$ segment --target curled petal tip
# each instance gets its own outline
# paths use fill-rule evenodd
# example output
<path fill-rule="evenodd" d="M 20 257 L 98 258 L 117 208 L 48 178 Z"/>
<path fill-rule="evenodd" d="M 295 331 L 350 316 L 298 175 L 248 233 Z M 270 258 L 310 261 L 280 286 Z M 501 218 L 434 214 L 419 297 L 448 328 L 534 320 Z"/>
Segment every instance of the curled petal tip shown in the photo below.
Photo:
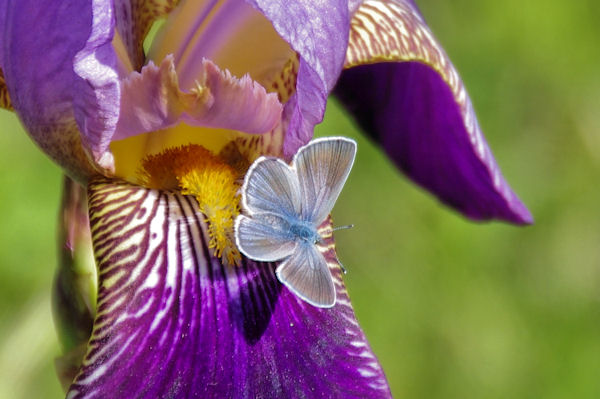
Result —
<path fill-rule="evenodd" d="M 532 225 L 535 223 L 534 218 L 532 214 L 529 210 L 519 198 L 515 196 L 515 199 L 512 204 L 511 208 L 513 211 L 513 217 L 508 221 L 512 222 L 516 224 L 527 225 Z"/>
<path fill-rule="evenodd" d="M 115 170 L 115 162 L 113 154 L 109 151 L 107 151 L 94 158 L 95 158 L 95 164 L 99 167 L 99 171 L 101 175 L 109 176 L 114 174 Z"/>

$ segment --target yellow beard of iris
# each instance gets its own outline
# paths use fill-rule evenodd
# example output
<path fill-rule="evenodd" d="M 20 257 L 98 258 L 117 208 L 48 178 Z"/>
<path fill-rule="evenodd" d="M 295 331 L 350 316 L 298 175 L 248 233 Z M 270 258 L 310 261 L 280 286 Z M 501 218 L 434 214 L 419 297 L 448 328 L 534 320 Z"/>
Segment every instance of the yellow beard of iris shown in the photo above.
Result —
<path fill-rule="evenodd" d="M 239 201 L 240 173 L 226 162 L 222 157 L 215 155 L 200 145 L 193 144 L 185 146 L 170 148 L 154 155 L 147 156 L 143 161 L 139 175 L 145 186 L 157 189 L 180 191 L 182 194 L 194 196 L 198 202 L 200 211 L 204 214 L 208 222 L 209 247 L 214 249 L 213 254 L 229 265 L 239 265 L 241 261 L 241 256 L 235 244 L 233 231 L 235 218 L 239 213 Z"/>

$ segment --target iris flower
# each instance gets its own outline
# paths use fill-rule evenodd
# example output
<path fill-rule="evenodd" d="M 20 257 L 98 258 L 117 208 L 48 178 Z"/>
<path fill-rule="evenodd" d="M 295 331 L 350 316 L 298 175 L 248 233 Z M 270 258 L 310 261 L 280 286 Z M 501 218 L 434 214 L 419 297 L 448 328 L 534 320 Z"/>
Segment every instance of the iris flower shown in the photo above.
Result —
<path fill-rule="evenodd" d="M 503 178 L 480 131 L 469 97 L 453 65 L 430 31 L 412 0 L 292 1 L 274 0 L 182 1 L 172 0 L 5 0 L 0 3 L 0 102 L 16 112 L 32 138 L 68 175 L 63 203 L 64 264 L 73 272 L 59 286 L 59 302 L 76 332 L 67 347 L 74 373 L 65 372 L 69 398 L 132 397 L 165 398 L 202 397 L 390 397 L 387 380 L 354 315 L 338 269 L 332 269 L 339 299 L 332 309 L 317 309 L 294 296 L 275 279 L 273 264 L 256 262 L 242 257 L 232 241 L 232 221 L 239 212 L 239 183 L 252 160 L 267 153 L 287 160 L 312 137 L 314 126 L 322 120 L 328 95 L 335 94 L 363 128 L 410 178 L 470 219 L 498 219 L 519 224 L 531 222 L 531 216 Z M 77 259 L 77 248 L 89 248 L 91 240 L 97 271 L 97 285 L 78 285 L 76 264 L 89 264 L 90 256 Z M 327 237 L 328 257 L 334 259 L 333 238 Z M 75 345 L 83 343 L 82 361 Z"/>

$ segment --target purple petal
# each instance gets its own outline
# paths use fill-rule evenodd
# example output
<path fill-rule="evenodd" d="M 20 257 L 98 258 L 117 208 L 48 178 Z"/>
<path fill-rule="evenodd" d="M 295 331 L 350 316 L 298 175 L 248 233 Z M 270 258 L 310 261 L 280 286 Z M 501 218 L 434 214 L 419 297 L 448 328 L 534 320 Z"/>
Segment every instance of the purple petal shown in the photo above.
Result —
<path fill-rule="evenodd" d="M 91 30 L 83 48 L 75 56 L 73 60 L 73 69 L 79 78 L 74 81 L 73 103 L 76 121 L 82 133 L 82 140 L 84 145 L 92 154 L 96 161 L 100 160 L 107 150 L 115 130 L 119 115 L 120 84 L 117 69 L 117 59 L 112 44 L 114 32 L 114 19 L 112 2 L 93 0 L 91 6 L 92 10 Z"/>
<path fill-rule="evenodd" d="M 318 1 L 248 0 L 272 22 L 276 30 L 292 47 L 301 56 L 295 95 L 286 103 L 286 114 L 290 115 L 288 130 L 284 144 L 284 154 L 290 158 L 298 149 L 312 138 L 314 125 L 322 121 L 327 97 L 338 77 L 343 64 L 347 46 L 349 21 L 347 1 L 336 0 Z"/>
<path fill-rule="evenodd" d="M 110 160 L 101 158 L 102 135 L 116 125 L 118 113 L 118 84 L 111 68 L 114 55 L 109 51 L 112 29 L 110 11 L 106 1 L 91 1 L 69 2 L 54 0 L 40 2 L 35 0 L 14 0 L 6 3 L 2 40 L 2 65 L 13 106 L 34 139 L 47 153 L 74 175 L 92 174 L 92 168 L 82 149 L 75 119 L 84 135 L 83 141 L 88 150 L 103 167 L 110 167 Z"/>
<path fill-rule="evenodd" d="M 338 292 L 338 305 L 331 309 L 318 309 L 303 302 L 279 283 L 274 274 L 275 265 L 244 260 L 241 267 L 227 267 L 211 255 L 207 243 L 207 227 L 194 198 L 108 182 L 95 182 L 90 185 L 90 218 L 99 271 L 98 313 L 83 368 L 70 389 L 69 398 L 131 397 L 142 398 L 168 397 L 173 398 L 204 397 L 208 398 L 309 397 L 377 398 L 390 396 L 386 380 L 355 318 L 337 268 L 333 270 Z"/>
<path fill-rule="evenodd" d="M 210 61 L 206 60 L 201 64 L 202 70 L 197 71 L 197 86 L 193 92 L 185 93 L 180 90 L 172 55 L 166 57 L 158 68 L 152 63 L 143 68 L 141 73 L 134 72 L 123 84 L 121 102 L 121 116 L 113 140 L 123 139 L 138 134 L 167 128 L 184 121 L 191 125 L 214 127 L 243 131 L 249 133 L 264 133 L 273 129 L 280 121 L 282 108 L 275 93 L 268 94 L 265 89 L 247 75 L 238 80 L 227 71 L 222 71 Z"/>
<path fill-rule="evenodd" d="M 8 10 L 10 3 L 9 1 L 3 1 L 0 5 L 0 69 L 3 68 L 4 62 L 5 39 L 6 35 L 5 29 L 8 24 Z"/>
<path fill-rule="evenodd" d="M 348 69 L 344 71 L 334 92 L 355 116 L 362 127 L 381 144 L 396 164 L 416 182 L 432 192 L 444 202 L 471 218 L 481 220 L 496 218 L 519 224 L 532 223 L 531 214 L 505 181 L 480 130 L 472 105 L 461 80 L 446 54 L 435 40 L 412 2 L 399 0 L 395 2 L 373 1 L 364 2 L 353 16 L 346 65 Z M 371 63 L 378 61 L 391 61 L 386 63 Z"/>

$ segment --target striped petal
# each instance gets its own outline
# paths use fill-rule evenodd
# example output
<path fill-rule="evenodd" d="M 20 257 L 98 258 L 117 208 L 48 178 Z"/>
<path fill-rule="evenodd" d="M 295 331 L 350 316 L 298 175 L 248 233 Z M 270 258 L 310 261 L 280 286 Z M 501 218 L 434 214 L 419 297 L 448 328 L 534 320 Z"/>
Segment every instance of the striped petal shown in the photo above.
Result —
<path fill-rule="evenodd" d="M 532 222 L 531 214 L 505 181 L 480 130 L 472 105 L 457 71 L 425 23 L 412 0 L 370 0 L 360 3 L 353 15 L 344 72 L 334 92 L 355 116 L 362 127 L 381 144 L 388 154 L 403 171 L 417 183 L 429 190 L 447 204 L 473 219 L 482 220 L 495 218 L 519 224 Z"/>
<path fill-rule="evenodd" d="M 90 221 L 99 274 L 98 310 L 84 363 L 68 394 L 69 398 L 133 397 L 140 398 L 178 398 L 333 397 L 377 398 L 390 396 L 385 377 L 357 323 L 337 267 L 333 270 L 339 303 L 332 309 L 319 309 L 306 304 L 279 283 L 274 275 L 275 265 L 244 260 L 241 267 L 225 267 L 207 246 L 207 228 L 196 202 L 190 197 L 131 186 L 124 183 L 97 181 L 89 185 Z M 330 264 L 334 264 L 334 254 L 332 248 L 325 254 Z"/>

